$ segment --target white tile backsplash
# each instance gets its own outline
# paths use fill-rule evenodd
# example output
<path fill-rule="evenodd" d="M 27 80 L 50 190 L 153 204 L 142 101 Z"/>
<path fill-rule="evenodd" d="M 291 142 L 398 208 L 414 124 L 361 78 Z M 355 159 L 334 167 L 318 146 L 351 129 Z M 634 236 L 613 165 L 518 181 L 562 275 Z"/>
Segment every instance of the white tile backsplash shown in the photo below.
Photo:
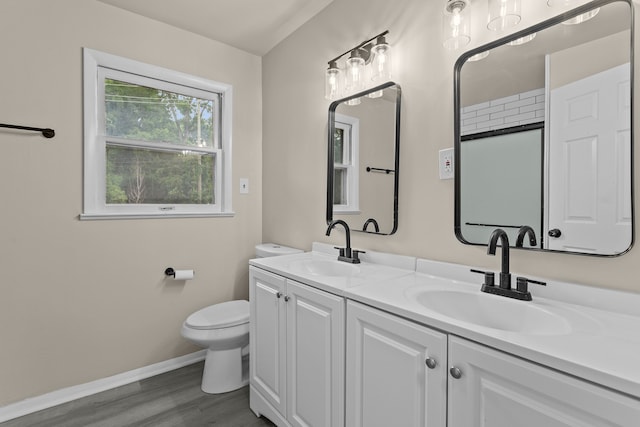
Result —
<path fill-rule="evenodd" d="M 544 88 L 539 88 L 525 92 L 481 103 L 468 106 L 461 109 L 461 134 L 465 135 L 538 122 L 544 120 L 545 106 L 545 99 Z"/>

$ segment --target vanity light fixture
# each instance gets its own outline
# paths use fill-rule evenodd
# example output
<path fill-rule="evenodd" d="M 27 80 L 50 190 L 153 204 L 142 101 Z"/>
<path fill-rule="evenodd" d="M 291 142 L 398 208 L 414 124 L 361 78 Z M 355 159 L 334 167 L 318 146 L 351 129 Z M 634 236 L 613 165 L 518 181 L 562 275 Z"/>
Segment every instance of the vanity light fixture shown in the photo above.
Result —
<path fill-rule="evenodd" d="M 587 21 L 591 19 L 597 15 L 600 9 L 601 8 L 596 8 L 587 12 L 562 22 L 562 24 L 569 25 L 574 25 L 582 23 Z M 568 8 L 576 6 L 580 3 L 578 0 L 547 0 L 547 6 L 554 8 Z"/>
<path fill-rule="evenodd" d="M 489 0 L 488 5 L 488 19 L 487 28 L 494 31 L 502 31 L 518 24 L 521 19 L 521 0 Z"/>
<path fill-rule="evenodd" d="M 385 37 L 389 32 L 385 31 L 361 43 L 355 47 L 345 52 L 328 62 L 328 68 L 325 73 L 325 98 L 332 101 L 360 92 L 370 87 L 377 86 L 386 81 L 391 81 L 391 71 L 392 67 L 391 54 L 391 48 Z M 344 63 L 344 68 L 340 68 L 339 62 L 346 54 L 350 55 Z M 361 102 L 358 98 L 345 102 L 349 105 L 356 105 Z M 374 97 L 382 96 L 381 90 L 367 96 Z"/>
<path fill-rule="evenodd" d="M 470 32 L 470 20 L 468 16 L 468 0 L 447 0 L 443 13 L 442 25 L 443 43 L 444 47 L 450 50 L 455 50 L 465 46 L 471 41 Z"/>

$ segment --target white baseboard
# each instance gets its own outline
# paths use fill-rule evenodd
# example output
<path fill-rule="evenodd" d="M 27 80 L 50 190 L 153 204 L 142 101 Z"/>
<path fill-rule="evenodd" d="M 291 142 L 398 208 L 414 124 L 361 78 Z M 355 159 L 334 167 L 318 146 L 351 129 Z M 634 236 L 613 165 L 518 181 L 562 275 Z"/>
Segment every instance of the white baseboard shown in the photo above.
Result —
<path fill-rule="evenodd" d="M 11 404 L 0 407 L 0 423 L 38 411 L 101 392 L 177 369 L 204 360 L 206 353 L 206 349 L 193 353 L 122 373 L 113 376 L 58 390 Z"/>

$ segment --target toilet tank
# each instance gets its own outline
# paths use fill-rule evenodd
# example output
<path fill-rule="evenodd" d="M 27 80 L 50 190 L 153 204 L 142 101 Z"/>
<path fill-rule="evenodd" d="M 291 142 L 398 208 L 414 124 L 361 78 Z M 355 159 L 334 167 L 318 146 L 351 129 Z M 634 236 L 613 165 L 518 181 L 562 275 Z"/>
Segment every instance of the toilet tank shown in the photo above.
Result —
<path fill-rule="evenodd" d="M 302 253 L 303 251 L 299 249 L 285 246 L 273 243 L 263 243 L 255 246 L 255 252 L 256 258 L 262 258 L 282 255 L 286 255 L 298 253 Z"/>

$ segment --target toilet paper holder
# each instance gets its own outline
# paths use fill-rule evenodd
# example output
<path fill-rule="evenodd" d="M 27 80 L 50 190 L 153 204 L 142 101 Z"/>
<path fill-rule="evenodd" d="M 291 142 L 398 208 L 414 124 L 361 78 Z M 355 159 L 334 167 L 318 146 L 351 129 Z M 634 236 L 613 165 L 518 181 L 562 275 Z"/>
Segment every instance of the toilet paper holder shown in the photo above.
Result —
<path fill-rule="evenodd" d="M 172 277 L 177 280 L 189 280 L 194 278 L 195 272 L 193 269 L 189 269 L 183 270 L 175 269 L 171 267 L 167 267 L 164 272 L 166 276 Z"/>

